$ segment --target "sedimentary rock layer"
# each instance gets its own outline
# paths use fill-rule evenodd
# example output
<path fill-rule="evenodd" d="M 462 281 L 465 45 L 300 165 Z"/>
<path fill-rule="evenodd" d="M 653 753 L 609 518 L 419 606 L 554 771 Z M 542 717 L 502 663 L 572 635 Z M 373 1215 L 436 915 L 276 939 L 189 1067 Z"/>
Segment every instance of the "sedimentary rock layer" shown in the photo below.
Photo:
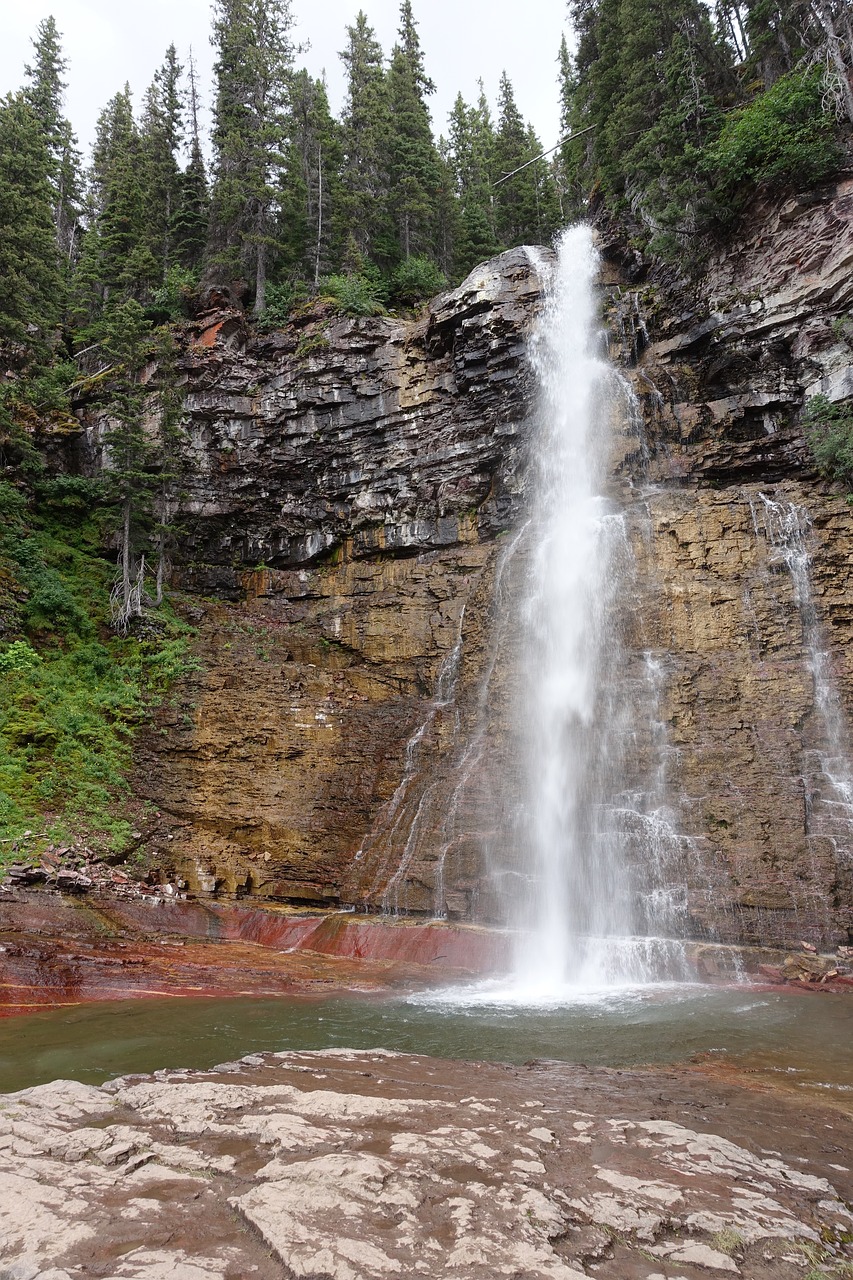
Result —
<path fill-rule="evenodd" d="M 316 311 L 282 332 L 250 338 L 238 313 L 203 320 L 182 364 L 196 468 L 174 579 L 194 595 L 201 670 L 159 714 L 139 749 L 136 788 L 160 814 L 144 831 L 147 858 L 195 891 L 496 921 L 506 916 L 506 886 L 524 865 L 524 828 L 516 822 L 525 776 L 518 711 L 524 692 L 519 612 L 532 551 L 525 491 L 530 447 L 535 447 L 535 396 L 526 351 L 542 292 L 528 254 L 518 249 L 481 268 L 419 320 L 336 318 Z M 853 706 L 852 522 L 845 495 L 817 475 L 804 440 L 801 407 L 817 391 L 841 401 L 851 393 L 851 182 L 800 199 L 754 209 L 740 234 L 689 291 L 649 276 L 637 283 L 620 244 L 603 239 L 602 305 L 611 325 L 613 354 L 634 389 L 614 419 L 611 497 L 624 514 L 632 553 L 619 593 L 625 664 L 612 704 L 630 709 L 620 792 L 613 796 L 642 893 L 659 902 L 663 882 L 671 930 L 750 942 L 846 941 L 853 926 L 853 789 L 849 727 Z M 102 423 L 88 421 L 80 457 L 97 466 Z"/>

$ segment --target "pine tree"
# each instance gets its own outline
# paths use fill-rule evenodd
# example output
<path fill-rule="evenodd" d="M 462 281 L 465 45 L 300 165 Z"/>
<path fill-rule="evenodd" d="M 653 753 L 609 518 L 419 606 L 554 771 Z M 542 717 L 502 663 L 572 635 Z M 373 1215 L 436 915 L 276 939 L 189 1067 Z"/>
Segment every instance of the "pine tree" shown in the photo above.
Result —
<path fill-rule="evenodd" d="M 848 0 L 811 0 L 810 11 L 812 30 L 818 33 L 819 38 L 812 46 L 812 62 L 822 62 L 824 66 L 824 81 L 827 90 L 834 100 L 837 117 L 853 124 L 853 14 Z"/>
<path fill-rule="evenodd" d="M 459 209 L 459 219 L 453 263 L 453 273 L 462 278 L 476 265 L 499 252 L 502 247 L 497 238 L 493 222 L 493 198 L 492 185 L 495 174 L 495 136 L 488 103 L 481 83 L 477 107 L 469 107 L 459 93 L 449 118 L 449 148 Z"/>
<path fill-rule="evenodd" d="M 563 33 L 558 54 L 558 84 L 560 108 L 560 129 L 561 137 L 565 137 L 571 130 L 573 105 L 577 84 L 572 61 L 565 35 Z"/>
<path fill-rule="evenodd" d="M 184 268 L 194 271 L 201 266 L 207 239 L 209 216 L 209 193 L 206 169 L 200 138 L 197 81 L 192 51 L 190 50 L 188 70 L 188 88 L 190 123 L 190 160 L 179 182 L 178 204 L 173 223 L 174 246 L 177 259 Z"/>
<path fill-rule="evenodd" d="M 287 111 L 293 61 L 291 0 L 214 0 L 214 41 L 217 51 L 213 140 L 214 146 L 214 184 L 212 196 L 211 259 L 232 272 L 248 269 L 254 275 L 256 315 L 263 315 L 268 264 L 276 249 L 275 214 L 288 135 Z"/>
<path fill-rule="evenodd" d="M 555 167 L 555 174 L 561 210 L 561 221 L 566 222 L 582 217 L 584 202 L 583 179 L 583 168 L 586 152 L 582 139 L 569 140 L 575 129 L 575 104 L 579 86 L 574 63 L 570 54 L 565 36 L 563 35 L 558 53 L 558 87 L 560 107 L 560 136 L 562 141 Z"/>
<path fill-rule="evenodd" d="M 791 70 L 804 52 L 804 31 L 808 24 L 808 17 L 796 0 L 743 0 L 743 3 L 730 3 L 725 6 L 730 28 L 735 24 L 740 33 L 747 62 L 759 72 L 766 90 L 779 78 Z"/>
<path fill-rule="evenodd" d="M 0 339 L 17 343 L 44 353 L 51 331 L 59 321 L 63 297 L 63 282 L 56 240 L 53 213 L 55 191 L 51 183 L 52 161 L 41 122 L 23 95 L 19 94 L 0 99 Z"/>
<path fill-rule="evenodd" d="M 70 261 L 74 254 L 81 199 L 80 156 L 72 126 L 64 114 L 64 93 L 67 86 L 64 76 L 68 64 L 62 53 L 60 36 L 54 18 L 50 15 L 38 25 L 36 37 L 33 41 L 35 56 L 32 64 L 24 68 L 29 81 L 25 91 L 26 99 L 42 128 L 50 158 L 49 178 L 53 192 L 52 208 L 57 243 L 65 259 Z"/>
<path fill-rule="evenodd" d="M 604 134 L 612 146 L 612 164 L 621 170 L 614 186 L 623 190 L 634 211 L 664 245 L 668 236 L 685 240 L 696 233 L 701 188 L 697 180 L 697 161 L 705 145 L 719 128 L 721 117 L 716 92 L 726 79 L 727 61 L 714 34 L 707 10 L 700 0 L 621 0 L 621 43 L 619 62 L 619 92 Z"/>
<path fill-rule="evenodd" d="M 433 257 L 438 266 L 445 281 L 456 274 L 457 247 L 461 230 L 461 208 L 456 189 L 456 181 L 453 157 L 448 143 L 442 136 L 437 147 L 438 167 L 438 184 L 434 205 L 434 242 Z"/>
<path fill-rule="evenodd" d="M 576 142 L 568 144 L 565 152 L 567 163 L 587 190 L 600 183 L 602 172 L 609 164 L 612 149 L 609 138 L 609 120 L 621 90 L 619 64 L 621 40 L 620 8 L 621 0 L 570 0 L 570 14 L 577 41 L 577 50 L 574 63 L 574 90 L 571 96 L 570 125 L 574 133 L 591 130 Z M 605 189 L 608 196 L 612 195 L 616 185 L 608 172 Z"/>
<path fill-rule="evenodd" d="M 543 145 L 532 125 L 528 124 L 526 133 L 528 154 L 530 158 L 527 170 L 533 202 L 534 217 L 529 227 L 534 244 L 542 244 L 550 242 L 561 223 L 561 211 L 554 166 L 543 155 Z"/>
<path fill-rule="evenodd" d="M 545 161 L 536 159 L 542 153 L 542 147 L 532 128 L 526 126 L 516 102 L 512 85 L 504 71 L 500 81 L 498 106 L 499 116 L 495 144 L 495 166 L 499 177 L 514 176 L 494 187 L 496 232 L 506 246 L 540 242 L 550 239 L 559 221 L 559 208 L 553 176 Z"/>
<path fill-rule="evenodd" d="M 575 60 L 571 115 L 575 130 L 594 125 L 594 132 L 568 147 L 569 159 L 589 190 L 596 186 L 612 207 L 629 209 L 648 235 L 655 251 L 676 256 L 695 234 L 702 222 L 703 187 L 699 175 L 703 150 L 718 133 L 721 123 L 721 104 L 733 90 L 731 51 L 715 33 L 705 3 L 695 0 L 576 0 L 572 13 L 578 28 L 578 51 Z"/>
<path fill-rule="evenodd" d="M 128 85 L 107 104 L 98 121 L 89 188 L 87 227 L 75 280 L 78 316 L 84 323 L 97 318 L 106 304 L 130 297 L 146 301 L 162 278 L 161 266 L 149 248 L 146 221 L 146 197 L 140 135 L 133 114 L 130 90 Z"/>
<path fill-rule="evenodd" d="M 110 391 L 106 407 L 111 423 L 103 438 L 106 447 L 105 472 L 109 495 L 118 512 L 118 577 L 112 595 L 113 625 L 122 633 L 142 614 L 146 566 L 143 548 L 150 532 L 156 456 L 145 422 L 146 389 L 141 382 L 141 372 L 151 355 L 151 334 L 142 307 L 132 298 L 109 308 L 99 326 L 100 342 L 103 353 L 114 362 L 110 371 Z"/>
<path fill-rule="evenodd" d="M 765 89 L 769 89 L 783 74 L 815 65 L 823 66 L 826 96 L 835 106 L 838 117 L 853 122 L 853 17 L 849 0 L 738 0 L 717 0 L 718 21 L 740 61 L 760 74 Z"/>
<path fill-rule="evenodd" d="M 716 0 L 715 13 L 717 27 L 723 39 L 728 45 L 736 62 L 740 63 L 746 60 L 751 51 L 750 43 L 745 24 L 745 5 L 739 0 Z"/>
<path fill-rule="evenodd" d="M 399 248 L 402 257 L 430 255 L 435 252 L 437 199 L 441 185 L 440 163 L 432 135 L 427 96 L 434 92 L 435 86 L 425 73 L 423 57 L 410 0 L 401 0 L 399 42 L 395 45 L 388 74 L 388 87 L 391 117 L 390 155 L 391 184 L 390 202 L 397 228 Z"/>
<path fill-rule="evenodd" d="M 395 259 L 394 227 L 389 208 L 390 107 L 382 50 L 363 12 L 359 11 L 354 26 L 347 27 L 348 45 L 340 56 L 345 65 L 347 80 L 347 95 L 342 118 L 342 144 L 343 148 L 341 222 L 340 232 L 352 234 L 359 253 L 385 266 Z"/>
<path fill-rule="evenodd" d="M 294 75 L 291 98 L 291 138 L 282 198 L 282 241 L 286 243 L 286 256 L 292 273 L 307 278 L 317 285 L 321 276 L 332 272 L 340 262 L 341 247 L 338 235 L 340 220 L 335 216 L 340 195 L 340 170 L 342 153 L 339 127 L 331 115 L 325 86 L 322 81 L 312 79 L 306 70 L 302 70 Z"/>
<path fill-rule="evenodd" d="M 174 227 L 180 202 L 181 182 L 178 154 L 183 138 L 183 97 L 180 86 L 183 69 L 179 63 L 174 45 L 169 45 L 164 62 L 147 91 L 144 100 L 139 149 L 144 207 L 145 239 L 146 247 L 159 266 L 158 274 L 162 281 L 174 259 Z"/>

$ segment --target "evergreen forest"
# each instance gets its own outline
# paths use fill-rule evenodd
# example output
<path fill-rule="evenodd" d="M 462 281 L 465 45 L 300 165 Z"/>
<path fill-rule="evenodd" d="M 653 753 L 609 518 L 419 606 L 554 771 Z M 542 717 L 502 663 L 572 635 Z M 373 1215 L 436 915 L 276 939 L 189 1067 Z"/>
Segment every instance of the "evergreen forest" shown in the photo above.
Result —
<path fill-rule="evenodd" d="M 325 84 L 300 67 L 292 0 L 213 0 L 214 84 L 201 86 L 192 57 L 171 46 L 140 100 L 120 85 L 101 111 L 91 155 L 83 157 L 64 104 L 70 69 L 54 18 L 39 23 L 19 86 L 0 100 L 0 518 L 0 823 L 16 837 L 44 811 L 59 832 L 63 814 L 82 815 L 119 848 L 129 841 L 133 818 L 115 816 L 134 728 L 150 705 L 190 663 L 187 626 L 169 606 L 168 550 L 180 533 L 180 494 L 190 462 L 174 365 L 183 326 L 216 291 L 245 306 L 259 330 L 272 330 L 318 299 L 345 314 L 366 316 L 415 308 L 503 248 L 550 241 L 562 226 L 590 214 L 617 220 L 636 250 L 686 275 L 735 227 L 758 190 L 801 189 L 830 178 L 842 164 L 853 115 L 853 16 L 846 0 L 569 0 L 565 40 L 542 69 L 560 85 L 561 118 L 545 140 L 526 122 L 509 77 L 502 75 L 496 102 L 457 98 L 447 121 L 433 122 L 429 103 L 434 90 L 411 0 L 402 0 L 395 46 L 383 50 L 364 12 L 340 34 L 347 93 L 340 116 L 332 114 Z M 108 417 L 108 469 L 97 479 L 58 473 L 43 438 L 76 430 L 75 409 L 99 403 Z M 211 107 L 209 137 L 200 129 L 202 95 Z"/>

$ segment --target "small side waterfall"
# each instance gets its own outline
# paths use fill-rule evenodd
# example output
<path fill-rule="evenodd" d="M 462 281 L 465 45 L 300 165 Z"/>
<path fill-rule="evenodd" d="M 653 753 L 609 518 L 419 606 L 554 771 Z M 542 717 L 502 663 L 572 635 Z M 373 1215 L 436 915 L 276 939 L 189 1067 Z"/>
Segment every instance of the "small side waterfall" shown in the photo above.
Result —
<path fill-rule="evenodd" d="M 555 267 L 536 263 L 548 286 L 548 296 L 533 344 L 532 360 L 541 386 L 531 534 L 535 548 L 523 620 L 529 676 L 522 713 L 528 747 L 528 797 L 521 834 L 527 853 L 526 889 L 517 907 L 520 938 L 514 969 L 519 998 L 554 999 L 568 988 L 586 989 L 686 975 L 681 944 L 652 936 L 655 895 L 632 874 L 626 854 L 626 834 L 642 817 L 632 810 L 626 824 L 621 782 L 621 746 L 630 730 L 631 710 L 618 686 L 620 650 L 613 609 L 632 568 L 624 516 L 604 494 L 611 417 L 622 394 L 619 377 L 596 350 L 597 315 L 594 285 L 598 264 L 590 230 L 582 225 L 563 234 Z"/>
<path fill-rule="evenodd" d="M 810 518 L 805 508 L 789 501 L 775 499 L 761 492 L 751 506 L 756 536 L 762 535 L 784 563 L 791 580 L 794 606 L 799 614 L 805 659 L 813 685 L 816 721 L 812 748 L 804 753 L 803 766 L 804 802 L 807 834 L 819 834 L 830 838 L 839 861 L 849 861 L 849 851 L 853 842 L 853 777 L 848 729 L 832 671 L 826 636 L 814 599 L 809 548 Z"/>

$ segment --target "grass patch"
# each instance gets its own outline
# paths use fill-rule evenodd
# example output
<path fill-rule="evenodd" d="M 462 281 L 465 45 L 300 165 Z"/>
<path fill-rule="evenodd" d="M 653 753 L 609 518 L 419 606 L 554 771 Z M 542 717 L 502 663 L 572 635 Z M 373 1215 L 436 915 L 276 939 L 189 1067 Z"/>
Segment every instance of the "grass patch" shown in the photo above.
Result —
<path fill-rule="evenodd" d="M 710 1238 L 712 1246 L 718 1251 L 731 1256 L 743 1248 L 744 1242 L 743 1237 L 736 1231 L 729 1227 L 725 1227 Z"/>
<path fill-rule="evenodd" d="M 128 847 L 133 826 L 128 779 L 135 731 L 176 680 L 198 666 L 191 654 L 192 629 L 168 606 L 150 612 L 138 630 L 122 638 L 109 627 L 109 593 L 116 567 L 103 556 L 103 507 L 97 484 L 78 478 L 47 479 L 40 475 L 26 482 L 0 481 L 0 578 L 5 586 L 0 639 L 0 865 L 21 856 L 13 844 L 28 833 L 27 854 L 46 844 L 84 839 L 96 852 L 120 853 Z"/>

